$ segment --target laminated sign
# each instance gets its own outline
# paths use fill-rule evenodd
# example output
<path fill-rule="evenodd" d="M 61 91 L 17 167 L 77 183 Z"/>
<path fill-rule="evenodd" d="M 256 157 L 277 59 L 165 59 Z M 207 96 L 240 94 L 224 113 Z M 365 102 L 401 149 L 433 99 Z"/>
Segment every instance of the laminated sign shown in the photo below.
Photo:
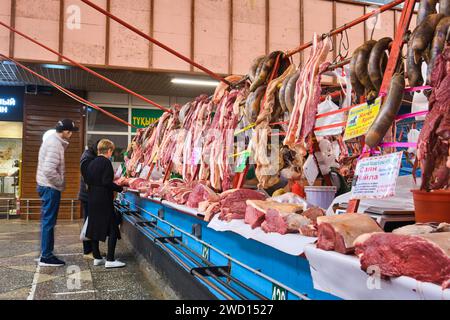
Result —
<path fill-rule="evenodd" d="M 380 199 L 390 197 L 395 195 L 396 182 L 399 174 L 403 152 L 399 152 L 382 156 L 373 157 L 361 159 L 357 165 L 353 182 L 352 195 L 353 199 Z"/>
<path fill-rule="evenodd" d="M 351 109 L 348 116 L 347 123 L 344 136 L 344 141 L 361 136 L 366 134 L 377 116 L 379 112 L 381 103 L 381 98 L 377 98 L 373 104 L 369 105 L 366 103 L 362 104 Z"/>

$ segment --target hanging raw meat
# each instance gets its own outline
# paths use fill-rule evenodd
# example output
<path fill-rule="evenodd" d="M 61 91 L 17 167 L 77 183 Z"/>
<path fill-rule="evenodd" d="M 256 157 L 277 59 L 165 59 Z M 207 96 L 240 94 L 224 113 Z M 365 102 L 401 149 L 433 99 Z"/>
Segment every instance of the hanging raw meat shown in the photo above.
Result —
<path fill-rule="evenodd" d="M 296 85 L 296 96 L 295 105 L 290 117 L 289 128 L 284 143 L 292 149 L 296 143 L 304 143 L 306 137 L 313 129 L 315 122 L 315 118 L 317 111 L 317 107 L 320 101 L 321 88 L 320 84 L 321 74 L 328 66 L 325 62 L 331 47 L 331 43 L 329 39 L 320 40 L 320 36 L 315 35 L 313 39 L 313 44 L 310 56 L 302 70 Z"/>
<path fill-rule="evenodd" d="M 449 153 L 450 128 L 450 48 L 448 46 L 436 60 L 436 64 L 431 77 L 432 93 L 429 100 L 429 106 L 430 112 L 427 116 L 420 134 L 418 144 L 418 151 L 417 155 L 420 162 L 423 176 L 421 189 L 427 191 L 441 189 L 448 189 L 450 186 L 450 170 L 446 165 L 447 160 Z"/>

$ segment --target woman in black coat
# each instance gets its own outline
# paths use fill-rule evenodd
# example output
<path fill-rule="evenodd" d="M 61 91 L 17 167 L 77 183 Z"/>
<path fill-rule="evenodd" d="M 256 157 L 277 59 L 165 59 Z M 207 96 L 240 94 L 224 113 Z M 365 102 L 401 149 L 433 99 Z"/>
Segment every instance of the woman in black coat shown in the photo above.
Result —
<path fill-rule="evenodd" d="M 115 260 L 114 256 L 117 239 L 120 239 L 119 223 L 117 220 L 114 209 L 114 192 L 122 192 L 123 188 L 114 183 L 114 171 L 110 160 L 115 148 L 114 143 L 107 139 L 103 139 L 98 143 L 97 150 L 98 157 L 89 163 L 86 174 L 88 187 L 88 204 L 89 218 L 86 233 L 86 237 L 92 240 L 92 246 L 94 258 L 94 265 L 97 266 L 104 264 L 106 268 L 117 268 L 124 267 L 125 263 Z M 108 237 L 108 252 L 106 262 L 100 254 L 99 249 L 99 241 L 105 242 Z"/>
<path fill-rule="evenodd" d="M 81 173 L 80 182 L 80 186 L 78 198 L 81 203 L 83 211 L 83 216 L 85 222 L 89 215 L 88 212 L 88 194 L 87 185 L 85 182 L 86 178 L 86 174 L 87 168 L 90 162 L 94 160 L 97 156 L 97 147 L 99 140 L 96 143 L 86 149 L 82 155 L 80 161 L 80 169 Z M 83 249 L 84 255 L 88 255 L 92 253 L 92 246 L 91 241 L 83 241 Z"/>

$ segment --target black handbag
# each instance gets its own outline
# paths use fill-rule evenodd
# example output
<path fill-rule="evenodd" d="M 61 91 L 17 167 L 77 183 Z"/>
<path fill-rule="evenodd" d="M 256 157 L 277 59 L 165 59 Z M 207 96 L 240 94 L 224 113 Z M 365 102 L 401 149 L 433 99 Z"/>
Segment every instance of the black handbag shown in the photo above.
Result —
<path fill-rule="evenodd" d="M 123 221 L 123 219 L 122 212 L 118 211 L 120 210 L 114 209 L 114 215 L 115 221 L 117 225 L 121 225 Z"/>

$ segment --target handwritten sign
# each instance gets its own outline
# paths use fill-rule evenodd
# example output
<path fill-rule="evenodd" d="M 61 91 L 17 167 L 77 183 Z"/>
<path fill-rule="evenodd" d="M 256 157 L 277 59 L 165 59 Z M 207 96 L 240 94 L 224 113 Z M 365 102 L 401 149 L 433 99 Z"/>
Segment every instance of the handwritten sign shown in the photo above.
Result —
<path fill-rule="evenodd" d="M 399 174 L 402 156 L 403 152 L 400 152 L 381 156 L 366 158 L 359 161 L 356 168 L 352 191 L 353 198 L 358 199 L 380 199 L 390 197 L 395 195 L 396 180 L 397 180 Z"/>
<path fill-rule="evenodd" d="M 344 141 L 361 136 L 366 134 L 377 116 L 379 112 L 381 104 L 381 98 L 377 98 L 373 104 L 369 105 L 366 103 L 362 104 L 351 109 L 348 116 L 347 123 L 344 136 Z"/>

